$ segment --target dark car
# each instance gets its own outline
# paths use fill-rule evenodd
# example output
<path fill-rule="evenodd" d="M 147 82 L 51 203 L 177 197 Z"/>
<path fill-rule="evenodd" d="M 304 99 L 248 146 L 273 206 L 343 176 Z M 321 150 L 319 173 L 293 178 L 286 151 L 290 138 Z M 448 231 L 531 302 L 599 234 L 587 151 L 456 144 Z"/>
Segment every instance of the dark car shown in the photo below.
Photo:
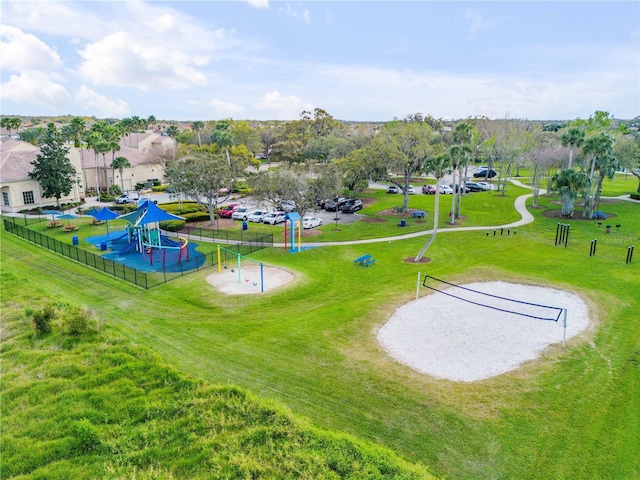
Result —
<path fill-rule="evenodd" d="M 475 182 L 466 182 L 465 185 L 469 191 L 473 192 L 477 192 L 484 191 L 484 187 L 481 185 Z"/>
<path fill-rule="evenodd" d="M 325 202 L 325 207 L 324 207 L 326 211 L 337 211 L 341 209 L 342 205 L 343 205 L 347 202 L 346 198 L 339 197 L 341 198 L 334 198 L 333 200 L 329 200 Z"/>
<path fill-rule="evenodd" d="M 478 169 L 473 175 L 474 178 L 492 178 L 496 176 L 497 176 L 497 172 L 492 168 L 490 169 Z"/>
<path fill-rule="evenodd" d="M 344 213 L 354 213 L 359 210 L 363 209 L 363 204 L 362 200 L 358 199 L 351 199 L 353 200 L 348 200 L 343 206 L 342 204 L 341 211 Z"/>
<path fill-rule="evenodd" d="M 449 186 L 456 191 L 454 192 L 458 192 L 461 190 L 465 193 L 469 193 L 470 191 L 471 190 L 467 187 L 462 188 L 457 184 L 456 183 L 455 188 L 453 183 L 449 184 Z"/>

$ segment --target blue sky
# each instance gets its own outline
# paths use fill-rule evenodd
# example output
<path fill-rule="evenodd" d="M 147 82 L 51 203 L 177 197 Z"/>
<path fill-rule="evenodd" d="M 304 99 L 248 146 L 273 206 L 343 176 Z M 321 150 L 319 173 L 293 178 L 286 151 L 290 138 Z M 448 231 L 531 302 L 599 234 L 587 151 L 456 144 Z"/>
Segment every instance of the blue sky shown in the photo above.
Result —
<path fill-rule="evenodd" d="M 0 100 L 3 115 L 94 115 L 99 118 L 155 115 L 158 119 L 187 121 L 221 119 L 291 120 L 307 109 L 322 108 L 341 120 L 387 121 L 417 112 L 448 120 L 480 115 L 492 118 L 557 119 L 585 118 L 597 110 L 606 110 L 619 119 L 640 116 L 640 2 L 546 1 L 450 2 L 418 1 L 359 1 L 291 2 L 262 0 L 240 1 L 167 1 L 11 2 L 0 2 L 1 70 Z"/>

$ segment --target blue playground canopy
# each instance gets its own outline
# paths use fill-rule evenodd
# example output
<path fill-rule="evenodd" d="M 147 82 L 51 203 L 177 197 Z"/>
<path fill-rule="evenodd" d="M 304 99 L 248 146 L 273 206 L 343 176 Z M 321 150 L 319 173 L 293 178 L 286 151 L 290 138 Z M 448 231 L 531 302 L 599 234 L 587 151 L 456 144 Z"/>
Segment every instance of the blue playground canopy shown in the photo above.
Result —
<path fill-rule="evenodd" d="M 120 215 L 106 207 L 104 207 L 101 209 L 95 208 L 86 212 L 88 215 L 93 216 L 96 220 L 101 221 L 105 221 L 112 220 L 118 217 Z"/>
<path fill-rule="evenodd" d="M 163 221 L 178 220 L 184 220 L 184 218 L 167 212 L 158 207 L 156 204 L 147 200 L 140 204 L 140 206 L 134 211 L 130 213 L 122 215 L 117 218 L 125 220 L 134 225 L 144 225 Z"/>

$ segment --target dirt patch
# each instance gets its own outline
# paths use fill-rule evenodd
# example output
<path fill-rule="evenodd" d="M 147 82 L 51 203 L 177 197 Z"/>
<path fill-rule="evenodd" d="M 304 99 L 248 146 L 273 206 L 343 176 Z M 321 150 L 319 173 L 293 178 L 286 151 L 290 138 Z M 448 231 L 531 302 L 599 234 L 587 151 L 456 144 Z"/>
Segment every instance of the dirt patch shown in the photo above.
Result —
<path fill-rule="evenodd" d="M 206 277 L 207 282 L 223 293 L 228 294 L 257 294 L 283 287 L 294 280 L 294 275 L 285 269 L 263 265 L 263 272 L 260 271 L 260 265 L 249 263 L 242 265 L 239 274 L 236 266 L 231 263 L 220 272 L 216 272 L 211 274 Z"/>
<path fill-rule="evenodd" d="M 428 257 L 424 257 L 417 262 L 415 261 L 415 257 L 407 257 L 403 259 L 404 264 L 405 263 L 420 264 L 425 264 L 431 262 L 432 259 Z"/>
<path fill-rule="evenodd" d="M 542 212 L 542 216 L 546 218 L 560 219 L 564 220 L 579 221 L 600 221 L 604 222 L 617 217 L 617 215 L 611 214 L 607 212 L 603 212 L 607 217 L 607 219 L 603 220 L 598 219 L 598 220 L 586 217 L 582 217 L 582 210 L 575 210 L 572 216 L 565 216 L 561 214 L 561 209 L 549 209 Z"/>

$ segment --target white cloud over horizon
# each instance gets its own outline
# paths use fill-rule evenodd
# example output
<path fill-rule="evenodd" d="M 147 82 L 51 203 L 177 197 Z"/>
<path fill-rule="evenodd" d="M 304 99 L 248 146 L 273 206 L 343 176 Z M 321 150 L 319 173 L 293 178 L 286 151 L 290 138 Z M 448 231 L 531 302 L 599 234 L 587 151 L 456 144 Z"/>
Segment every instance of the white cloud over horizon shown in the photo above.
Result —
<path fill-rule="evenodd" d="M 9 1 L 0 3 L 2 47 L 2 98 L 5 111 L 18 114 L 58 111 L 109 112 L 111 117 L 120 112 L 151 112 L 158 117 L 185 120 L 227 118 L 297 120 L 301 111 L 321 107 L 339 119 L 382 121 L 418 112 L 449 119 L 480 115 L 498 118 L 508 114 L 516 118 L 551 119 L 586 117 L 598 108 L 628 119 L 640 114 L 638 27 L 629 17 L 640 12 L 639 5 L 612 4 L 606 7 L 589 3 L 576 10 L 562 4 L 533 5 L 507 1 L 499 5 L 470 2 L 407 2 L 396 7 L 377 1 L 364 8 L 359 3 L 337 2 L 270 3 L 266 0 L 249 0 L 245 2 L 89 2 L 73 4 L 51 1 L 30 4 Z M 600 28 L 597 40 L 589 33 L 592 26 Z M 582 29 L 569 28 L 578 21 Z"/>

